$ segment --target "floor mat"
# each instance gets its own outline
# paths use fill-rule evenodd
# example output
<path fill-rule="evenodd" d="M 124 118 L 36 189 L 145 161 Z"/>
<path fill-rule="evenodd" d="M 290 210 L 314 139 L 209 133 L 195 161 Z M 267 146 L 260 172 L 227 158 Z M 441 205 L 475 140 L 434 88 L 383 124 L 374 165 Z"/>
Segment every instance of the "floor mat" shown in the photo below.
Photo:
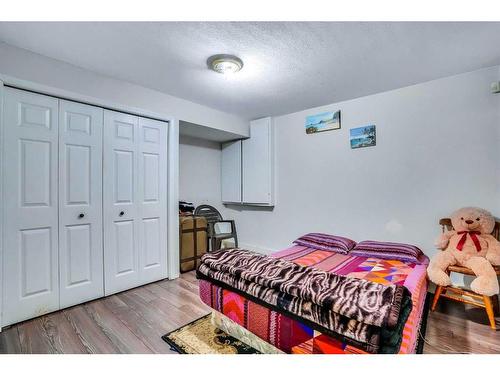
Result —
<path fill-rule="evenodd" d="M 211 313 L 168 333 L 161 338 L 170 345 L 172 349 L 182 354 L 260 354 L 260 352 L 246 344 L 215 327 L 211 322 Z"/>

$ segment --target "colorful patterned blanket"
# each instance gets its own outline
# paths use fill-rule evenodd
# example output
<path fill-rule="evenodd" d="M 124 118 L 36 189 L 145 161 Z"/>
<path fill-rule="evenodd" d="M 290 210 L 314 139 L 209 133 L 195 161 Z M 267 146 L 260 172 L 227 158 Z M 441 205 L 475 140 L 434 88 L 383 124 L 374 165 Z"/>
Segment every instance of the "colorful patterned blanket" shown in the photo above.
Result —
<path fill-rule="evenodd" d="M 387 352 L 403 354 L 415 353 L 418 341 L 420 326 L 423 319 L 424 304 L 428 286 L 426 275 L 427 257 L 423 256 L 418 263 L 396 260 L 386 260 L 377 258 L 347 255 L 296 245 L 272 254 L 272 257 L 283 259 L 306 266 L 312 266 L 325 271 L 350 277 L 363 279 L 386 285 L 393 284 L 405 286 L 411 293 L 413 307 L 398 339 L 390 343 L 383 337 L 379 352 Z M 200 280 L 199 287 L 200 297 L 204 303 L 228 317 L 233 321 L 279 349 L 287 353 L 316 354 L 349 354 L 366 352 L 346 339 L 327 334 L 317 329 L 312 325 L 284 312 L 278 312 L 276 308 L 265 305 L 245 295 L 205 280 Z"/>
<path fill-rule="evenodd" d="M 305 267 L 299 264 L 266 256 L 241 249 L 224 250 L 204 255 L 198 270 L 199 277 L 234 289 L 267 304 L 316 324 L 338 335 L 350 338 L 357 344 L 369 352 L 378 352 L 381 338 L 387 329 L 402 330 L 412 306 L 408 290 L 400 285 L 384 285 L 365 280 L 350 278 L 310 267 Z"/>

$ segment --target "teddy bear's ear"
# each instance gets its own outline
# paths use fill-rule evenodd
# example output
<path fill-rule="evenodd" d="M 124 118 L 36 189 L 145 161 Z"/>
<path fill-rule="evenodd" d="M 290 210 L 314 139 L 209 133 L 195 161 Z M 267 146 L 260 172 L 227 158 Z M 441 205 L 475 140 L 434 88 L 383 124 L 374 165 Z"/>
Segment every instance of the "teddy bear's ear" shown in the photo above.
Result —
<path fill-rule="evenodd" d="M 491 234 L 493 231 L 495 224 L 495 219 L 490 212 L 487 211 L 483 209 L 477 209 L 477 210 L 481 223 L 481 232 L 484 234 Z"/>
<path fill-rule="evenodd" d="M 453 212 L 450 216 L 451 221 L 452 223 L 453 229 L 458 231 L 463 230 L 465 229 L 463 228 L 462 227 L 461 218 L 464 214 L 465 210 L 467 210 L 467 207 L 463 207 L 465 208 L 461 208 Z"/>

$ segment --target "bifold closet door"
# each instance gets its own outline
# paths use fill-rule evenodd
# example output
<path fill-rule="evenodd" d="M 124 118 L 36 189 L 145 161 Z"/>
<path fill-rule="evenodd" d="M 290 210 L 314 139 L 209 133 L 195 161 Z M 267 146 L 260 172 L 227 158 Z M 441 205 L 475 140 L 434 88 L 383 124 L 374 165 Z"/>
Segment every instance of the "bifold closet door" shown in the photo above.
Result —
<path fill-rule="evenodd" d="M 103 272 L 102 213 L 102 138 L 103 112 L 102 108 L 61 100 L 59 112 L 59 254 L 60 280 L 60 309 L 90 300 L 104 295 Z"/>
<path fill-rule="evenodd" d="M 166 250 L 166 190 L 167 186 L 166 141 L 166 123 L 144 119 L 122 113 L 105 110 L 104 117 L 104 243 L 105 294 L 107 295 L 167 277 Z"/>
<path fill-rule="evenodd" d="M 138 212 L 140 216 L 141 248 L 139 260 L 140 272 L 139 276 L 141 284 L 152 282 L 167 277 L 167 155 L 167 123 L 139 117 L 139 168 L 138 172 L 139 178 L 138 188 L 139 192 L 139 202 L 140 208 Z"/>
<path fill-rule="evenodd" d="M 3 267 L 4 293 L 2 325 L 7 325 L 41 315 L 59 309 L 58 253 L 58 99 L 6 87 L 4 101 L 4 202 L 4 262 Z"/>

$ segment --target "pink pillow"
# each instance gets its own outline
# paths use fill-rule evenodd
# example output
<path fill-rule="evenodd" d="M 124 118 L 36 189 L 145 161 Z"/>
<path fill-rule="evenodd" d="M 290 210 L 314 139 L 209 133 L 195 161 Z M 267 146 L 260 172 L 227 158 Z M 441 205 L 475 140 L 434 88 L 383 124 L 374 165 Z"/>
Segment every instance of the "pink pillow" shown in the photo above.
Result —
<path fill-rule="evenodd" d="M 293 242 L 294 244 L 311 248 L 322 250 L 331 251 L 343 254 L 347 254 L 356 244 L 356 242 L 348 238 L 332 235 L 320 233 L 309 233 L 299 238 Z"/>
<path fill-rule="evenodd" d="M 383 242 L 367 240 L 359 243 L 352 250 L 349 254 L 364 257 L 374 257 L 384 259 L 393 259 L 411 262 L 414 263 L 420 263 L 419 259 L 423 253 L 418 247 L 409 244 L 388 242 Z"/>

